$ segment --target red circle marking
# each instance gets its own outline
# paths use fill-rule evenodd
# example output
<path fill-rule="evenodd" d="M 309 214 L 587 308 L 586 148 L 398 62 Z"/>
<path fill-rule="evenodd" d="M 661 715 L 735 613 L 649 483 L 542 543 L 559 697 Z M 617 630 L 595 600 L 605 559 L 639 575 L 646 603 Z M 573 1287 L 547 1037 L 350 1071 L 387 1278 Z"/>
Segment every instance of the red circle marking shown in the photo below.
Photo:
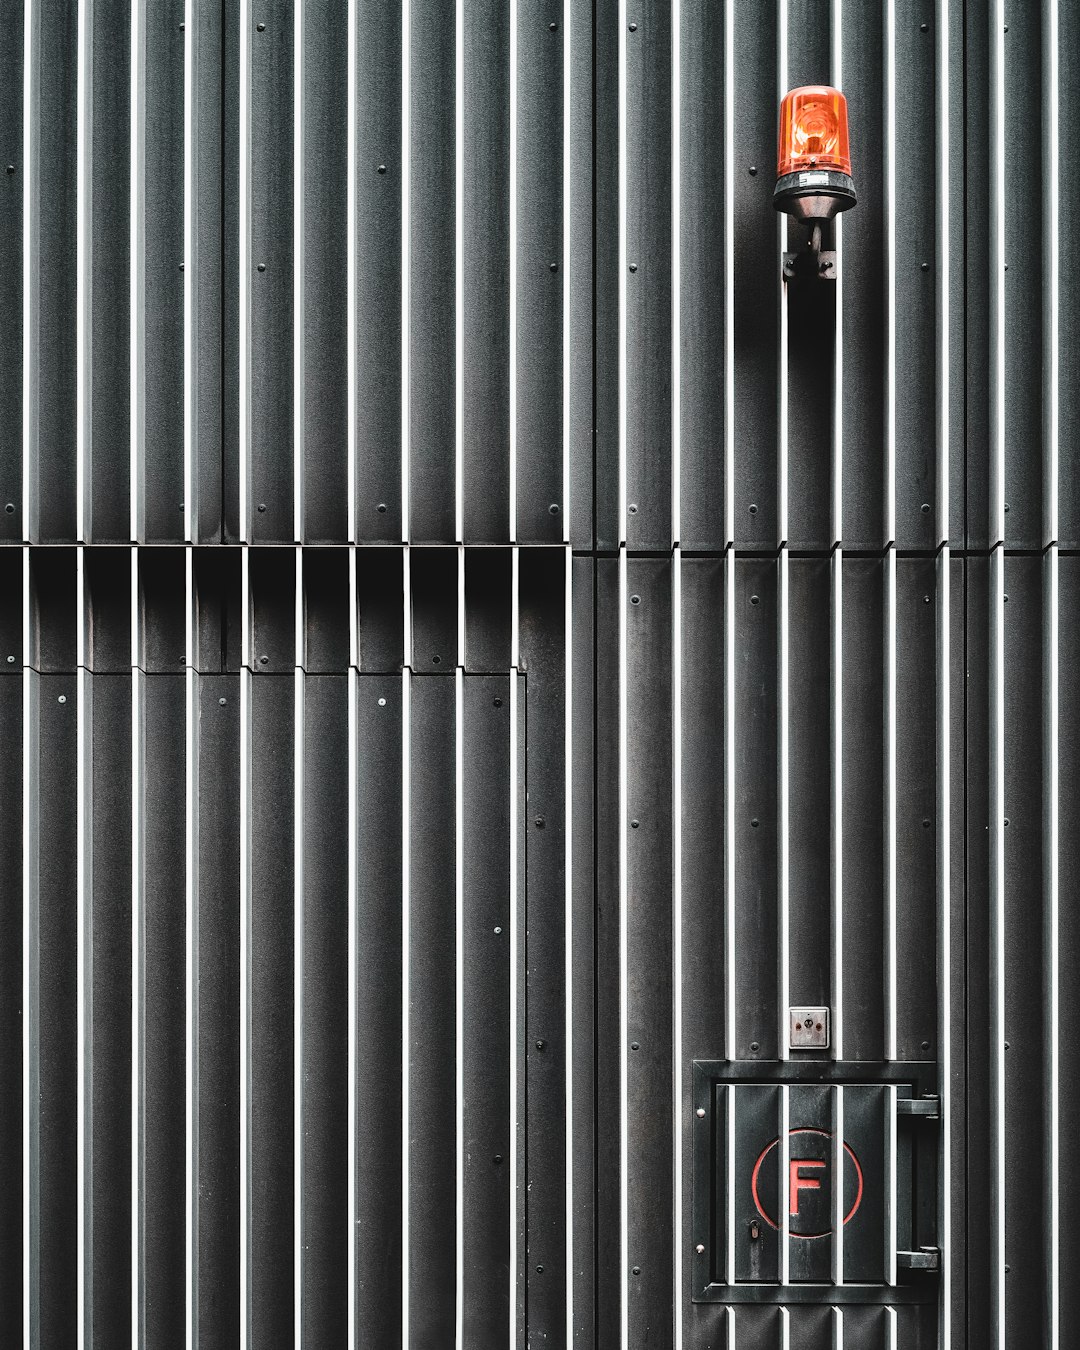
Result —
<path fill-rule="evenodd" d="M 758 1180 L 761 1167 L 766 1157 L 779 1144 L 779 1136 L 770 1142 L 759 1156 L 752 1172 L 752 1196 L 758 1212 L 768 1225 L 778 1232 L 778 1226 L 766 1213 L 758 1193 Z M 860 1207 L 863 1195 L 863 1176 L 859 1160 L 850 1145 L 845 1141 L 843 1147 L 855 1166 L 857 1181 L 857 1192 L 853 1204 L 844 1219 L 845 1227 Z M 815 1134 L 830 1139 L 834 1138 L 832 1133 L 807 1126 L 789 1130 L 789 1136 L 799 1134 Z M 807 1234 L 791 1232 L 789 1227 L 789 1236 L 810 1239 L 815 1239 L 828 1236 L 833 1232 L 832 1228 L 823 1233 Z"/>

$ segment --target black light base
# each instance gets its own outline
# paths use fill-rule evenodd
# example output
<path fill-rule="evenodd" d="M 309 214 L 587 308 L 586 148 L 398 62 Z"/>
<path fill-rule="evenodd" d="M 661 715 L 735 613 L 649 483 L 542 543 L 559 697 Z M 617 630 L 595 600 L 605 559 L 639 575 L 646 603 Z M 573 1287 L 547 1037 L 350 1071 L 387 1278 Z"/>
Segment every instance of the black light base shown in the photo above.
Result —
<path fill-rule="evenodd" d="M 828 220 L 841 212 L 856 206 L 857 198 L 852 178 L 847 174 L 832 170 L 814 170 L 810 169 L 784 175 L 777 180 L 774 190 L 773 203 L 775 208 L 805 222 Z"/>

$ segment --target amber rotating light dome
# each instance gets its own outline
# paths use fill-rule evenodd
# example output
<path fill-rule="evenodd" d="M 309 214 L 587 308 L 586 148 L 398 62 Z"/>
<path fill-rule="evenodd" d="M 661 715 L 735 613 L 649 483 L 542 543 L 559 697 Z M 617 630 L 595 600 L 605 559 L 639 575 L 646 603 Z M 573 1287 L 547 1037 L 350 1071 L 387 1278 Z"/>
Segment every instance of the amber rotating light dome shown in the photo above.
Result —
<path fill-rule="evenodd" d="M 794 89 L 784 96 L 780 111 L 777 177 L 773 198 L 775 208 L 806 222 L 826 220 L 857 204 L 851 169 L 846 98 L 839 90 L 826 86 L 806 86 Z"/>

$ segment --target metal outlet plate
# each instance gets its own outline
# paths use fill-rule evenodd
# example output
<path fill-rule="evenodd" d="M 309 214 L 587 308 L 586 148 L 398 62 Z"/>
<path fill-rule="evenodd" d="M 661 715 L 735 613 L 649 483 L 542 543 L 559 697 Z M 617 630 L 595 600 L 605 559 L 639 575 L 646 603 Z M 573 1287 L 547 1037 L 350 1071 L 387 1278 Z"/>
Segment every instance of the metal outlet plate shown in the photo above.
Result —
<path fill-rule="evenodd" d="M 797 1006 L 789 1009 L 789 1048 L 794 1050 L 825 1049 L 829 1048 L 829 1007 Z"/>

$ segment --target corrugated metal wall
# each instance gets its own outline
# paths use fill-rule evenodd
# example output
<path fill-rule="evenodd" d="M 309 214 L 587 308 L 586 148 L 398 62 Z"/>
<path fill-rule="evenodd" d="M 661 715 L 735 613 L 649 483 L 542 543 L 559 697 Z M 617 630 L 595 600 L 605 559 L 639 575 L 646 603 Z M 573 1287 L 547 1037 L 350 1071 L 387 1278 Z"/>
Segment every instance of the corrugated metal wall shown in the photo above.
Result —
<path fill-rule="evenodd" d="M 1067 1218 L 1080 1170 L 1068 1147 L 1080 944 L 1077 894 L 1080 502 L 1076 480 L 1079 189 L 1068 114 L 1080 91 L 1080 12 L 1058 0 L 780 0 L 456 0 L 11 1 L 0 17 L 0 826 L 0 1317 L 11 1343 L 31 1347 L 690 1348 L 1067 1346 L 1080 1313 L 1080 1248 Z M 694 1060 L 730 1062 L 785 1082 L 789 1006 L 831 1008 L 829 1063 L 924 1064 L 942 1098 L 941 1167 L 918 1223 L 942 1259 L 925 1301 L 848 1305 L 836 1285 L 807 1305 L 788 1284 L 773 1304 L 690 1301 L 697 1284 Z M 771 204 L 778 96 L 811 80 L 840 84 L 849 98 L 858 207 L 834 226 L 838 281 L 783 285 L 779 255 L 799 238 Z"/>

